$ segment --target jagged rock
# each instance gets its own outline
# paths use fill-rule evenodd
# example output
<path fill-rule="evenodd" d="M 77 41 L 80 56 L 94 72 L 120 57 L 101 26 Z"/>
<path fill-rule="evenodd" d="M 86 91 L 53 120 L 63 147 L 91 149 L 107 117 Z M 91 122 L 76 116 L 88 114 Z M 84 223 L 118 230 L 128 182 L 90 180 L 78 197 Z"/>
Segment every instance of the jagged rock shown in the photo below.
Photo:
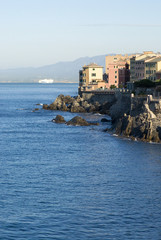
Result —
<path fill-rule="evenodd" d="M 63 116 L 59 115 L 57 115 L 55 119 L 52 120 L 53 122 L 58 123 L 65 123 L 66 122 Z"/>
<path fill-rule="evenodd" d="M 152 141 L 153 142 L 161 142 L 161 115 L 160 111 L 161 107 L 161 101 L 148 96 L 147 100 L 144 98 L 132 98 L 131 101 L 130 106 L 128 103 L 128 111 L 124 111 L 124 107 L 122 108 L 120 104 L 121 102 L 118 105 L 118 109 L 117 106 L 117 102 L 112 107 L 110 110 L 113 124 L 112 128 L 116 134 L 121 135 L 132 138 L 132 139 L 136 139 L 148 142 Z"/>
<path fill-rule="evenodd" d="M 82 126 L 99 125 L 98 123 L 90 123 L 86 121 L 86 120 L 79 116 L 77 116 L 71 119 L 71 120 L 67 122 L 67 125 Z"/>
<path fill-rule="evenodd" d="M 161 125 L 159 128 L 159 125 L 156 129 L 158 133 L 159 139 L 161 139 Z"/>
<path fill-rule="evenodd" d="M 99 112 L 100 106 L 100 105 L 98 102 L 90 103 L 79 96 L 75 97 L 68 96 L 70 95 L 65 96 L 61 94 L 56 98 L 54 102 L 49 105 L 45 104 L 43 106 L 44 109 L 52 110 L 67 111 L 68 111 L 76 113 L 76 112 L 80 113 L 87 112 Z M 104 111 L 105 113 L 105 110 Z"/>
<path fill-rule="evenodd" d="M 125 117 L 120 118 L 117 123 L 115 127 L 115 130 L 116 134 L 122 135 L 128 137 L 133 137 L 144 141 L 151 142 L 149 141 L 157 142 L 161 142 L 161 118 L 160 120 L 157 124 L 156 122 L 155 119 L 151 118 L 151 115 L 149 114 L 140 114 L 139 116 L 133 117 L 132 117 L 129 115 Z M 158 125 L 159 123 L 159 127 Z"/>
<path fill-rule="evenodd" d="M 64 101 L 61 106 L 61 111 L 68 111 L 69 110 Z"/>
<path fill-rule="evenodd" d="M 76 107 L 78 106 L 76 106 L 72 106 L 70 110 L 71 112 L 76 113 L 80 113 L 78 112 L 83 113 L 87 111 L 82 107 L 80 106 Z"/>
<path fill-rule="evenodd" d="M 84 119 L 81 117 L 77 116 L 71 119 L 71 120 L 67 122 L 67 125 L 72 125 L 77 126 L 75 125 L 82 126 L 89 126 L 90 124 Z"/>
<path fill-rule="evenodd" d="M 43 104 L 43 109 L 48 110 L 49 109 L 47 104 Z"/>
<path fill-rule="evenodd" d="M 76 99 L 78 103 L 80 103 L 84 101 L 84 99 L 79 96 L 76 98 Z"/>
<path fill-rule="evenodd" d="M 53 110 L 57 110 L 57 104 L 55 103 L 53 103 L 49 105 L 48 108 L 48 109 Z"/>
<path fill-rule="evenodd" d="M 32 112 L 38 111 L 39 109 L 40 108 L 35 108 Z"/>
<path fill-rule="evenodd" d="M 82 107 L 86 108 L 89 107 L 89 103 L 87 101 L 83 101 L 82 103 Z"/>
<path fill-rule="evenodd" d="M 92 104 L 91 103 L 89 109 L 88 107 L 88 112 L 96 112 L 96 109 L 94 105 Z"/>
<path fill-rule="evenodd" d="M 101 121 L 102 122 L 111 122 L 111 120 L 106 118 L 102 118 Z"/>
<path fill-rule="evenodd" d="M 65 103 L 65 104 L 69 104 L 73 102 L 74 100 L 74 98 L 68 95 L 66 96 L 65 96 L 63 100 Z"/>

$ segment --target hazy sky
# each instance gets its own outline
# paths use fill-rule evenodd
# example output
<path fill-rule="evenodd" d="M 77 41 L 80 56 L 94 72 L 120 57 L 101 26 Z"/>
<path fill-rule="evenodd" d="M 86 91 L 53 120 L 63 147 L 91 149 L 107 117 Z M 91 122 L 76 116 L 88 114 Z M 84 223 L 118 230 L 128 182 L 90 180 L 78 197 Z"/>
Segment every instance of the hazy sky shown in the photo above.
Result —
<path fill-rule="evenodd" d="M 73 60 L 80 57 L 100 55 L 110 53 L 124 53 L 141 52 L 145 50 L 161 51 L 161 0 L 117 0 L 113 1 L 109 0 L 0 0 L 0 69 L 9 68 L 47 65 L 55 63 L 59 61 Z"/>

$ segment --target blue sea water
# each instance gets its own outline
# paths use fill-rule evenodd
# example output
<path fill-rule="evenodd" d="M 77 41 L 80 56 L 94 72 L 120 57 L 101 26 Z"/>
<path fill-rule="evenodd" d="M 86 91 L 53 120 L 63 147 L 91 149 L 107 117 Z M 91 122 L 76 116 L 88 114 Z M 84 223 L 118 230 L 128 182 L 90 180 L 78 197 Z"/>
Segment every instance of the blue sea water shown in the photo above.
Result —
<path fill-rule="evenodd" d="M 77 94 L 77 84 L 0 84 L 0 240 L 46 240 L 50 239 L 61 240 L 119 240 L 134 239 L 161 240 L 161 145 L 130 141 L 112 136 L 102 131 L 107 125 L 103 123 L 99 126 L 77 127 L 56 124 L 51 121 L 57 114 L 62 114 L 67 121 L 77 114 L 65 112 L 45 111 L 36 103 L 50 103 L 61 93 L 73 96 Z M 103 117 L 99 115 L 84 114 L 85 119 L 93 121 L 99 121 Z M 37 106 L 41 110 L 32 112 Z"/>

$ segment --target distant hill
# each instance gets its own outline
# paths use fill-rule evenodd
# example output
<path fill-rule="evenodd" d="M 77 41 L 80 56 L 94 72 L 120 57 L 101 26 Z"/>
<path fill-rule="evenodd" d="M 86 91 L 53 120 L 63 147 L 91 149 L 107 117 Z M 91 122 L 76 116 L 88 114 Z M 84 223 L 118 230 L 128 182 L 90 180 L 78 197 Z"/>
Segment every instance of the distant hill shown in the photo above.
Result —
<path fill-rule="evenodd" d="M 49 65 L 44 66 L 36 68 L 22 68 L 12 69 L 0 70 L 0 82 L 36 82 L 40 79 L 51 78 L 55 80 L 57 82 L 78 82 L 79 76 L 79 71 L 82 67 L 84 65 L 92 63 L 96 63 L 101 66 L 105 67 L 105 56 L 108 56 L 106 55 L 99 55 L 101 56 L 88 57 L 84 57 L 74 60 L 76 61 L 59 62 L 55 64 Z"/>

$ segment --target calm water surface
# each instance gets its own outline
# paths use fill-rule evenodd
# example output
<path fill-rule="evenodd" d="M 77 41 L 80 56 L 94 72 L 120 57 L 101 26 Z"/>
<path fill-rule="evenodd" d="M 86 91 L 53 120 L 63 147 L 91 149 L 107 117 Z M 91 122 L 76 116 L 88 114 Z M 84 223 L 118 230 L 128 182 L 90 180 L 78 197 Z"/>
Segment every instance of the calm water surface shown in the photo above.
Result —
<path fill-rule="evenodd" d="M 75 127 L 56 124 L 50 121 L 60 112 L 40 110 L 32 113 L 32 111 L 38 103 L 51 103 L 60 93 L 73 95 L 77 95 L 77 84 L 0 84 L 0 240 L 46 240 L 50 239 L 63 240 L 115 240 L 138 239 L 161 240 L 161 145 L 134 142 L 112 136 L 102 131 L 107 125 L 84 127 Z M 85 119 L 93 121 L 100 121 L 101 116 L 84 114 Z M 61 113 L 67 121 L 77 114 L 66 113 Z"/>

